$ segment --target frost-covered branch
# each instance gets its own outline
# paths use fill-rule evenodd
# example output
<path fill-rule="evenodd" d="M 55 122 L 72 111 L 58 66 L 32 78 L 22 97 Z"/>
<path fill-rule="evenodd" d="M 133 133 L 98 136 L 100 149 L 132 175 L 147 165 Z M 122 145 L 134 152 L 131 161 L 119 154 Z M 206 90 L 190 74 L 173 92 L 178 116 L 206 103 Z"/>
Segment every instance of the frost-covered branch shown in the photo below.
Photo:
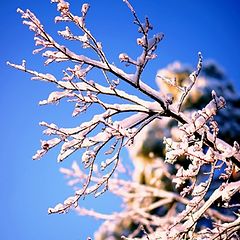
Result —
<path fill-rule="evenodd" d="M 56 3 L 59 14 L 54 20 L 63 24 L 73 23 L 81 33 L 76 34 L 74 29 L 68 26 L 57 32 L 64 40 L 80 42 L 83 49 L 88 48 L 94 54 L 89 56 L 77 53 L 53 38 L 31 11 L 18 9 L 24 22 L 35 35 L 34 40 L 37 47 L 32 53 L 42 53 L 46 65 L 58 63 L 63 77 L 57 77 L 49 73 L 43 73 L 30 69 L 24 59 L 21 64 L 8 63 L 11 67 L 30 74 L 33 80 L 38 80 L 50 83 L 56 86 L 57 90 L 50 93 L 39 105 L 57 104 L 64 100 L 73 105 L 72 117 L 77 117 L 84 112 L 89 112 L 90 120 L 81 120 L 77 126 L 61 127 L 53 123 L 40 122 L 48 139 L 42 140 L 40 148 L 33 157 L 34 161 L 41 158 L 56 146 L 60 147 L 57 159 L 59 163 L 68 158 L 81 155 L 81 161 L 73 162 L 71 169 L 61 167 L 60 171 L 69 178 L 69 185 L 74 188 L 74 194 L 61 203 L 49 209 L 48 213 L 64 213 L 73 207 L 80 215 L 87 215 L 106 220 L 96 234 L 101 239 L 108 239 L 114 236 L 129 239 L 234 239 L 239 233 L 238 197 L 240 188 L 239 176 L 240 160 L 240 147 L 236 140 L 229 141 L 222 137 L 218 116 L 228 107 L 225 99 L 212 89 L 203 104 L 189 111 L 186 105 L 194 99 L 192 95 L 204 70 L 202 54 L 198 53 L 198 61 L 196 69 L 183 73 L 179 79 L 174 75 L 166 76 L 159 73 L 156 78 L 160 80 L 161 92 L 150 87 L 143 78 L 143 73 L 149 62 L 157 57 L 156 50 L 163 37 L 162 33 L 150 35 L 153 28 L 148 17 L 141 21 L 129 0 L 123 0 L 132 14 L 140 36 L 136 41 L 142 52 L 135 60 L 126 53 L 120 53 L 118 59 L 127 66 L 132 65 L 134 70 L 130 74 L 110 61 L 108 55 L 104 50 L 104 43 L 100 42 L 88 28 L 86 21 L 90 5 L 86 3 L 82 4 L 81 15 L 77 16 L 71 12 L 69 3 L 63 0 L 51 0 Z M 123 211 L 115 213 L 106 213 L 92 209 L 87 209 L 78 204 L 80 200 L 91 194 L 97 197 L 108 191 L 123 199 L 124 206 Z M 126 170 L 126 161 L 121 160 L 121 153 L 124 146 L 129 150 L 134 168 L 131 181 L 120 177 Z M 202 229 L 202 220 L 209 221 L 208 228 Z M 92 78 L 92 73 L 99 73 L 97 80 Z M 142 137 L 147 131 L 151 132 L 148 137 Z M 61 67 L 62 62 L 69 65 L 69 67 Z M 138 90 L 137 94 L 132 94 L 132 89 Z"/>

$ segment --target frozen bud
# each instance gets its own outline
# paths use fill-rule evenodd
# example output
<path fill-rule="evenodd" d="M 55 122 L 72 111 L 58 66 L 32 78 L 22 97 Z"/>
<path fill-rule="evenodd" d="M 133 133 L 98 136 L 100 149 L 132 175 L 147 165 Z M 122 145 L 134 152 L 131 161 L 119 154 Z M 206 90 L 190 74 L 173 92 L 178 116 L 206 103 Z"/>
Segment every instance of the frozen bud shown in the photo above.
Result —
<path fill-rule="evenodd" d="M 125 62 L 129 61 L 129 56 L 125 53 L 121 53 L 120 55 L 119 53 L 119 58 L 120 62 Z"/>
<path fill-rule="evenodd" d="M 147 59 L 153 59 L 157 58 L 157 54 L 153 53 L 155 54 L 149 54 L 147 55 Z"/>
<path fill-rule="evenodd" d="M 154 37 L 157 43 L 158 42 L 159 42 L 163 39 L 164 35 L 163 33 L 159 33 L 155 35 L 154 36 Z"/>
<path fill-rule="evenodd" d="M 145 43 L 144 39 L 142 38 L 137 38 L 137 44 L 141 46 L 143 46 Z"/>
<path fill-rule="evenodd" d="M 117 80 L 112 80 L 112 82 L 115 86 L 119 85 L 120 82 L 118 78 Z"/>
<path fill-rule="evenodd" d="M 199 62 L 198 64 L 200 64 L 197 66 L 201 68 L 202 66 L 203 57 L 201 52 L 198 52 Z"/>
<path fill-rule="evenodd" d="M 82 162 L 86 164 L 90 162 L 89 161 L 95 157 L 95 152 L 91 150 L 87 150 L 89 151 L 84 152 L 82 156 Z"/>
<path fill-rule="evenodd" d="M 81 27 L 85 26 L 84 25 L 84 22 L 82 17 L 74 16 L 73 20 L 75 20 L 73 21 Z"/>
<path fill-rule="evenodd" d="M 154 35 L 153 38 L 149 39 L 148 42 L 148 49 L 154 50 L 156 49 L 156 45 L 161 41 L 164 35 L 161 33 Z"/>
<path fill-rule="evenodd" d="M 38 125 L 43 126 L 47 126 L 47 128 L 49 124 L 43 121 L 38 123 L 40 124 Z"/>
<path fill-rule="evenodd" d="M 170 105 L 173 103 L 174 98 L 172 94 L 171 93 L 167 93 L 169 94 L 166 94 L 166 103 Z"/>
<path fill-rule="evenodd" d="M 48 208 L 48 214 L 51 214 L 55 212 L 55 209 L 53 208 Z"/>
<path fill-rule="evenodd" d="M 63 2 L 59 2 L 57 6 L 57 10 L 63 13 L 67 13 L 69 10 L 69 3 L 68 2 L 62 1 Z"/>
<path fill-rule="evenodd" d="M 24 11 L 22 9 L 18 8 L 17 9 L 17 13 L 24 14 Z"/>
<path fill-rule="evenodd" d="M 47 151 L 48 150 L 50 146 L 48 142 L 46 141 L 42 141 L 41 144 L 41 148 Z"/>
<path fill-rule="evenodd" d="M 22 67 L 25 68 L 26 68 L 26 60 L 22 60 Z"/>
<path fill-rule="evenodd" d="M 81 13 L 82 11 L 83 16 L 86 15 L 88 10 L 89 10 L 90 6 L 88 3 L 84 3 L 82 6 Z"/>
<path fill-rule="evenodd" d="M 239 152 L 240 151 L 240 147 L 237 141 L 234 141 L 234 148 L 236 152 Z"/>
<path fill-rule="evenodd" d="M 214 99 L 217 98 L 217 95 L 215 91 L 213 89 L 211 93 L 212 95 L 213 100 Z"/>
<path fill-rule="evenodd" d="M 46 141 L 41 141 L 41 148 L 47 151 L 51 148 L 55 146 L 61 142 L 61 139 L 57 138 L 53 138 L 53 139 Z"/>

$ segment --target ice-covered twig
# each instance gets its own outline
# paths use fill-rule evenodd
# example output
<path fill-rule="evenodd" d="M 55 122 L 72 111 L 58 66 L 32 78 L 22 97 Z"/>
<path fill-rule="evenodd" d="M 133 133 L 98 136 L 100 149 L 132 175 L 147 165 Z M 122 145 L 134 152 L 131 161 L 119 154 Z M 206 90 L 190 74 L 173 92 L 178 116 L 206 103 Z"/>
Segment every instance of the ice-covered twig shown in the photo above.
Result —
<path fill-rule="evenodd" d="M 163 33 L 160 33 L 155 35 L 151 38 L 149 38 L 149 30 L 152 30 L 152 26 L 150 23 L 148 18 L 146 16 L 145 23 L 141 23 L 141 22 L 136 12 L 128 0 L 124 0 L 134 17 L 134 23 L 139 27 L 138 31 L 142 34 L 142 37 L 137 39 L 137 44 L 141 46 L 143 50 L 141 54 L 137 59 L 136 61 L 133 60 L 126 55 L 125 60 L 126 58 L 126 62 L 136 65 L 136 71 L 134 75 L 134 83 L 135 81 L 137 87 L 139 87 L 140 78 L 143 71 L 149 60 L 156 58 L 156 54 L 154 53 L 156 49 L 158 44 L 163 38 Z"/>
<path fill-rule="evenodd" d="M 198 55 L 198 61 L 197 68 L 194 72 L 190 74 L 189 78 L 191 82 L 190 83 L 188 86 L 183 88 L 184 91 L 181 96 L 178 104 L 177 111 L 180 112 L 182 105 L 187 96 L 193 87 L 196 82 L 197 79 L 201 71 L 202 67 L 203 58 L 201 52 L 199 52 Z"/>

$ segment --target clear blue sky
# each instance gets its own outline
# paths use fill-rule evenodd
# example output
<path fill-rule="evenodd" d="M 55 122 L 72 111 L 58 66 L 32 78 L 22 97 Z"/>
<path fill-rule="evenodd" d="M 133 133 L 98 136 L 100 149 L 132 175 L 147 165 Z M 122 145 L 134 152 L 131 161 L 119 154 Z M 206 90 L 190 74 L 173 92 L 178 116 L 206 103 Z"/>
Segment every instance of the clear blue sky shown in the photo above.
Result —
<path fill-rule="evenodd" d="M 1 164 L 0 178 L 1 184 L 0 206 L 1 210 L 0 239 L 9 240 L 56 240 L 77 240 L 84 239 L 96 229 L 96 222 L 92 219 L 79 217 L 74 213 L 50 216 L 47 215 L 47 208 L 63 200 L 73 192 L 66 185 L 66 181 L 58 170 L 61 165 L 56 162 L 56 152 L 51 153 L 39 161 L 32 161 L 31 157 L 39 147 L 39 141 L 42 137 L 42 130 L 37 123 L 41 121 L 55 121 L 61 124 L 70 122 L 69 111 L 65 111 L 63 106 L 38 107 L 38 101 L 46 98 L 52 87 L 48 84 L 30 81 L 29 76 L 10 68 L 5 65 L 6 60 L 19 63 L 26 58 L 29 67 L 45 72 L 40 56 L 32 56 L 33 44 L 33 35 L 21 22 L 20 16 L 15 12 L 18 7 L 30 9 L 36 13 L 50 32 L 55 33 L 58 27 L 52 23 L 56 12 L 55 6 L 47 0 L 12 0 L 1 2 L 1 33 L 0 42 L 1 92 L 0 96 L 1 116 L 0 132 Z M 140 17 L 149 16 L 156 32 L 165 32 L 165 39 L 160 45 L 158 51 L 158 58 L 149 65 L 150 70 L 145 74 L 143 80 L 154 86 L 154 77 L 158 69 L 165 66 L 175 60 L 179 60 L 185 63 L 196 64 L 198 51 L 202 52 L 205 59 L 214 59 L 224 68 L 229 78 L 233 80 L 238 91 L 240 90 L 240 49 L 239 45 L 240 31 L 240 2 L 236 0 L 190 0 L 147 0 L 143 1 L 131 0 Z M 135 43 L 138 35 L 135 27 L 132 23 L 132 16 L 122 0 L 106 0 L 96 1 L 90 0 L 91 7 L 88 22 L 92 31 L 102 43 L 112 61 L 117 62 L 119 53 L 126 52 L 135 57 L 140 50 Z M 109 198 L 102 198 L 98 200 L 87 200 L 84 204 L 90 206 L 98 206 L 102 210 L 119 208 L 118 201 L 109 201 Z M 80 12 L 82 1 L 72 1 L 75 13 Z M 70 166 L 71 162 L 66 161 L 62 166 Z"/>

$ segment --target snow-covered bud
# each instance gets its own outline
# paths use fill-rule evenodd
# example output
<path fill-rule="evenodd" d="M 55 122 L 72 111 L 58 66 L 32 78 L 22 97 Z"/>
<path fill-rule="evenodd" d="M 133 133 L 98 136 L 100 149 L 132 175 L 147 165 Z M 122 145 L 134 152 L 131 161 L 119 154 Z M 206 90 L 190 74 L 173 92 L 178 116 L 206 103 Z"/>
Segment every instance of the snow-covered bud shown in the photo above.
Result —
<path fill-rule="evenodd" d="M 74 16 L 74 18 L 73 18 L 75 23 L 79 25 L 81 27 L 85 26 L 84 25 L 84 21 L 83 18 L 78 16 Z"/>
<path fill-rule="evenodd" d="M 129 61 L 129 56 L 125 53 L 121 53 L 120 55 L 119 53 L 119 58 L 120 62 L 125 62 Z"/>
<path fill-rule="evenodd" d="M 57 10 L 63 13 L 67 13 L 69 10 L 69 3 L 64 1 L 60 1 L 62 2 L 59 2 L 57 6 Z"/>
<path fill-rule="evenodd" d="M 145 43 L 144 38 L 143 40 L 143 36 L 142 38 L 137 38 L 137 44 L 141 46 L 143 46 Z"/>
<path fill-rule="evenodd" d="M 237 141 L 234 141 L 234 149 L 237 153 L 238 152 L 240 151 L 240 147 Z"/>
<path fill-rule="evenodd" d="M 86 3 L 85 2 L 82 6 L 81 11 L 83 16 L 85 16 L 86 15 L 88 10 L 89 10 L 90 6 L 90 4 Z"/>
<path fill-rule="evenodd" d="M 174 98 L 172 94 L 171 93 L 167 93 L 169 94 L 166 94 L 165 99 L 167 104 L 171 105 L 173 102 Z"/>

